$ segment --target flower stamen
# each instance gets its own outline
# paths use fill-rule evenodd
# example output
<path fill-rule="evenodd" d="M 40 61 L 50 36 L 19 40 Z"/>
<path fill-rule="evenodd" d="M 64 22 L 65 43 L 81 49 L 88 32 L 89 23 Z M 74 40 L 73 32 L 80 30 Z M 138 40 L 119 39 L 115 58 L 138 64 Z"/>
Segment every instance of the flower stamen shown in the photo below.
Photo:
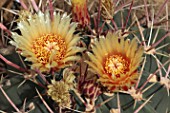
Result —
<path fill-rule="evenodd" d="M 55 60 L 57 62 L 62 59 L 63 59 L 66 53 L 66 45 L 64 40 L 59 36 L 51 34 L 45 34 L 41 36 L 42 37 L 36 38 L 33 42 L 32 49 L 35 54 L 35 55 L 39 61 L 40 62 L 45 65 L 45 64 L 49 62 L 49 59 L 52 54 L 54 54 L 55 51 L 55 58 L 52 60 Z"/>
<path fill-rule="evenodd" d="M 128 70 L 128 65 L 129 65 L 128 61 L 125 60 L 122 56 L 118 55 L 113 55 L 111 56 L 106 59 L 105 66 L 106 73 L 111 74 L 113 77 L 113 75 L 118 76 L 119 76 L 119 74 L 127 73 L 126 72 L 127 68 Z"/>

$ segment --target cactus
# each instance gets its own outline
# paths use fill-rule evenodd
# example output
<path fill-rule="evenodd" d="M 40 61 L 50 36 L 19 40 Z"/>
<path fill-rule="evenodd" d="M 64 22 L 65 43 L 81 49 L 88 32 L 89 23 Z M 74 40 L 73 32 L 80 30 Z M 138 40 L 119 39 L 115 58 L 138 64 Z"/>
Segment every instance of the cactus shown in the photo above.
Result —
<path fill-rule="evenodd" d="M 67 112 L 72 113 L 162 113 L 169 113 L 170 111 L 170 46 L 168 14 L 168 0 L 160 1 L 153 0 L 149 1 L 145 0 L 138 2 L 134 0 L 130 1 L 102 0 L 53 0 L 29 0 L 21 0 L 17 1 L 2 2 L 1 9 L 1 18 L 0 26 L 1 30 L 0 49 L 0 113 L 11 113 L 15 112 L 20 113 L 63 113 Z M 10 15 L 9 19 L 5 16 Z M 159 4 L 154 4 L 155 1 Z"/>

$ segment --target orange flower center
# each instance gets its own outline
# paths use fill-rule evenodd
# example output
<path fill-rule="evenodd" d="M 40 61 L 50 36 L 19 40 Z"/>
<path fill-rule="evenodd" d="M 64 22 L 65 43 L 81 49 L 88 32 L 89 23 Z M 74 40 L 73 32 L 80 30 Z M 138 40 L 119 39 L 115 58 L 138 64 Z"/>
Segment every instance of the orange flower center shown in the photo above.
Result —
<path fill-rule="evenodd" d="M 106 73 L 111 74 L 113 76 L 120 77 L 120 74 L 126 73 L 127 72 L 129 68 L 128 69 L 129 65 L 129 62 L 125 60 L 122 56 L 118 55 L 113 55 L 111 56 L 106 59 L 105 66 Z"/>
<path fill-rule="evenodd" d="M 44 65 L 48 63 L 49 63 L 50 59 L 53 58 L 52 60 L 57 62 L 64 58 L 64 57 L 66 53 L 66 44 L 64 40 L 59 36 L 52 34 L 45 34 L 40 37 L 35 39 L 36 40 L 33 40 L 32 50 L 35 54 L 36 57 L 39 61 L 41 63 Z"/>

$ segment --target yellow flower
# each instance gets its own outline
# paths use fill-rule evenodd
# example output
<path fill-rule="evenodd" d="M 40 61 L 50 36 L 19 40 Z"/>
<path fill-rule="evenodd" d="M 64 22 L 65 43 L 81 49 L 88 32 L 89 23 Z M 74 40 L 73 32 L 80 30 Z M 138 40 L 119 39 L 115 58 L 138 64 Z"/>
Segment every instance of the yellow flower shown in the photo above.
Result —
<path fill-rule="evenodd" d="M 74 21 L 79 22 L 79 24 L 83 26 L 84 28 L 84 26 L 89 24 L 90 23 L 89 12 L 88 14 L 87 4 L 87 0 L 71 0 L 72 4 L 72 9 L 73 17 Z"/>
<path fill-rule="evenodd" d="M 32 63 L 31 68 L 34 69 L 38 69 L 42 72 L 48 72 L 52 69 L 57 71 L 58 70 L 66 66 L 70 66 L 71 65 L 73 61 L 79 60 L 79 56 L 75 56 L 77 52 L 81 52 L 84 50 L 83 49 L 76 46 L 78 41 L 81 39 L 78 35 L 74 35 L 75 29 L 78 25 L 75 23 L 70 23 L 71 18 L 69 17 L 65 14 L 61 15 L 58 13 L 57 15 L 55 11 L 53 15 L 55 17 L 51 21 L 50 16 L 48 11 L 44 12 L 46 13 L 38 12 L 39 13 L 33 15 L 29 13 L 25 13 L 28 14 L 25 18 L 21 18 L 19 24 L 18 22 L 18 27 L 21 32 L 21 35 L 20 35 L 16 33 L 12 33 L 12 38 L 13 36 L 14 41 L 10 41 L 12 45 L 16 46 L 17 49 L 21 51 L 21 55 L 25 57 L 27 61 L 31 61 Z"/>
<path fill-rule="evenodd" d="M 93 72 L 97 73 L 99 76 L 99 80 L 100 82 L 103 86 L 108 88 L 108 90 L 113 91 L 123 90 L 127 90 L 134 84 L 135 84 L 139 76 L 137 69 L 142 59 L 143 52 L 143 48 L 141 45 L 138 49 L 138 46 L 135 38 L 131 42 L 128 40 L 124 40 L 124 38 L 122 36 L 119 40 L 118 36 L 114 35 L 115 34 L 108 33 L 105 39 L 103 38 L 96 42 L 92 49 L 93 53 L 93 54 L 89 52 L 88 54 L 90 58 L 91 61 L 87 61 L 87 62 L 90 66 Z"/>

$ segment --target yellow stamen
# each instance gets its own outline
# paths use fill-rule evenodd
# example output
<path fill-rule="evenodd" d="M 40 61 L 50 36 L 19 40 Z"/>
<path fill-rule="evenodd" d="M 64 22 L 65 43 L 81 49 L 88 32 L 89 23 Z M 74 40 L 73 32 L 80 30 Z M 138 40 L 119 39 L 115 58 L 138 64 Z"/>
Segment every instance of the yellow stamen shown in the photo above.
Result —
<path fill-rule="evenodd" d="M 66 45 L 64 40 L 59 36 L 51 34 L 45 34 L 41 36 L 42 37 L 37 38 L 34 40 L 33 41 L 32 49 L 40 63 L 44 64 L 44 65 L 48 63 L 49 61 L 50 56 L 55 53 L 56 54 L 53 60 L 57 62 L 62 59 L 63 59 L 66 53 Z"/>
<path fill-rule="evenodd" d="M 122 56 L 118 55 L 113 55 L 109 57 L 106 59 L 105 65 L 105 69 L 107 73 L 113 75 L 117 75 L 125 73 L 128 69 L 129 62 L 125 60 Z"/>

